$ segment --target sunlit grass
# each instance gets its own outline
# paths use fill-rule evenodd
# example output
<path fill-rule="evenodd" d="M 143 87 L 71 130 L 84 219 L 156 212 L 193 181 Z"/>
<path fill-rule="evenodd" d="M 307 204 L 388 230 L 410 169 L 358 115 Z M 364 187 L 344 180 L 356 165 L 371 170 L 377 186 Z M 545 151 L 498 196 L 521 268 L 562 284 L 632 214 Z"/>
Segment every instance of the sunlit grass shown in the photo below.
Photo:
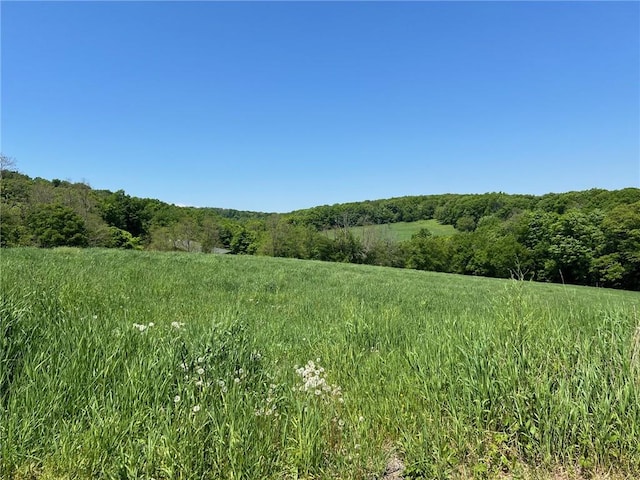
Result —
<path fill-rule="evenodd" d="M 400 242 L 410 240 L 412 236 L 422 229 L 426 229 L 434 236 L 449 236 L 456 233 L 456 229 L 451 225 L 440 224 L 437 220 L 433 219 L 421 220 L 413 222 L 399 222 L 388 224 L 357 226 L 349 228 L 353 235 L 363 240 L 370 239 L 382 239 Z M 335 232 L 329 231 L 326 233 L 331 237 Z"/>
<path fill-rule="evenodd" d="M 531 468 L 551 472 L 561 468 L 586 476 L 599 471 L 632 478 L 640 472 L 640 384 L 636 362 L 639 293 L 498 280 L 373 267 L 269 258 L 67 249 L 50 250 L 20 249 L 1 251 L 2 280 L 0 374 L 0 478 L 374 478 L 381 475 L 391 454 L 403 459 L 406 478 L 490 478 Z"/>
<path fill-rule="evenodd" d="M 413 235 L 423 228 L 429 230 L 433 236 L 449 236 L 456 233 L 456 229 L 451 225 L 443 225 L 433 218 L 428 220 L 421 220 L 413 222 L 399 222 L 388 225 L 394 234 L 397 241 L 401 241 L 410 240 Z"/>

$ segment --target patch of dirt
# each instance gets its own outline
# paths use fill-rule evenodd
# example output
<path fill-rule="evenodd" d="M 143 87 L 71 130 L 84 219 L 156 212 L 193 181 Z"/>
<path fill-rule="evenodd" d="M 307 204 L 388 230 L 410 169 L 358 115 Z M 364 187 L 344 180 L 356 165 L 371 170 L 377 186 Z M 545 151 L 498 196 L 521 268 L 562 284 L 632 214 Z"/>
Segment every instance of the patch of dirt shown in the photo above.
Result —
<path fill-rule="evenodd" d="M 517 474 L 511 474 L 505 473 L 499 474 L 495 477 L 489 477 L 497 480 L 635 480 L 634 477 L 623 475 L 617 475 L 609 473 L 594 473 L 584 474 L 580 473 L 578 469 L 571 469 L 557 468 L 551 471 L 539 471 L 532 469 L 527 469 Z"/>
<path fill-rule="evenodd" d="M 382 480 L 399 480 L 403 479 L 402 474 L 405 468 L 405 466 L 401 459 L 397 455 L 393 454 L 389 459 L 382 477 Z"/>
<path fill-rule="evenodd" d="M 558 468 L 548 471 L 547 470 L 541 471 L 534 469 L 524 467 L 524 469 L 515 473 L 497 473 L 488 477 L 491 480 L 640 480 L 640 478 L 636 478 L 628 475 L 618 475 L 610 473 L 596 472 L 584 475 L 577 470 Z M 401 458 L 394 452 L 390 452 L 386 467 L 381 477 L 375 477 L 376 480 L 403 480 L 403 474 L 405 469 L 405 465 Z M 463 472 L 459 472 L 451 478 L 458 480 L 464 480 L 472 478 L 478 478 Z"/>

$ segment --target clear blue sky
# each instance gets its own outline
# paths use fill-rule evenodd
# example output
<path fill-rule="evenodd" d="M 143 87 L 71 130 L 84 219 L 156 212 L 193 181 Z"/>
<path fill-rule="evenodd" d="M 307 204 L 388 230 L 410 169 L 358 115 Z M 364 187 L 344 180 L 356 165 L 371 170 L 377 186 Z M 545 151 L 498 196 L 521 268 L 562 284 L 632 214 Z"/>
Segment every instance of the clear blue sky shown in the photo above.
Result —
<path fill-rule="evenodd" d="M 27 175 L 87 182 L 94 187 L 186 205 L 283 212 L 320 205 L 417 194 L 505 192 L 538 194 L 596 188 L 640 187 L 640 2 L 242 2 L 2 2 L 2 152 L 16 160 L 18 169 Z"/>

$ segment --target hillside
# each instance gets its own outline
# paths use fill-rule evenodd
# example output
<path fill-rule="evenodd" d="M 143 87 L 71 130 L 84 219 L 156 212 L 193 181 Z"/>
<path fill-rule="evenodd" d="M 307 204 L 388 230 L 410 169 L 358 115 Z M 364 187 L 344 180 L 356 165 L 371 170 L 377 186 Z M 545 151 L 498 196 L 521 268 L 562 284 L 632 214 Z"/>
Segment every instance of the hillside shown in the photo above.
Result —
<path fill-rule="evenodd" d="M 412 196 L 318 207 L 282 214 L 237 211 L 219 208 L 180 207 L 157 200 L 132 197 L 120 190 L 115 192 L 91 189 L 87 184 L 35 178 L 4 169 L 0 182 L 0 243 L 1 247 L 32 246 L 46 247 L 69 246 L 199 252 L 225 252 L 368 264 L 502 278 L 518 275 L 538 281 L 578 284 L 640 290 L 640 189 L 630 188 L 616 191 L 592 190 L 539 196 L 492 193 L 477 195 L 436 195 Z M 426 228 L 416 227 L 423 221 Z"/>
<path fill-rule="evenodd" d="M 0 417 L 0 477 L 10 479 L 115 478 L 380 479 L 390 465 L 402 466 L 404 478 L 488 479 L 639 478 L 640 452 L 637 436 L 640 415 L 638 309 L 639 293 L 491 279 L 367 266 L 273 258 L 66 248 L 44 249 L 6 249 L 0 257 L 1 282 Z"/>
<path fill-rule="evenodd" d="M 396 242 L 408 241 L 421 230 L 426 230 L 434 237 L 454 235 L 457 231 L 453 226 L 440 224 L 436 219 L 420 220 L 410 222 L 398 222 L 386 224 L 364 225 L 349 227 L 348 230 L 357 238 L 365 242 L 371 238 L 381 238 Z M 338 234 L 338 228 L 334 228 L 326 231 L 330 238 L 335 238 Z"/>

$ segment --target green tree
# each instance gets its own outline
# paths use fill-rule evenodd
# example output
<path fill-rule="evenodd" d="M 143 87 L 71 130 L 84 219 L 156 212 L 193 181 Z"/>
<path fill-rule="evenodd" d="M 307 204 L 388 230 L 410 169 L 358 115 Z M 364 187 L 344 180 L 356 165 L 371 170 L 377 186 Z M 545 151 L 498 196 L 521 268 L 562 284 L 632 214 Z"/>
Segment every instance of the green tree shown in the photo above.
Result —
<path fill-rule="evenodd" d="M 144 200 L 126 195 L 123 189 L 109 195 L 102 204 L 102 217 L 110 226 L 114 226 L 127 231 L 136 237 L 141 237 L 147 234 L 147 224 L 150 218 L 150 213 L 145 209 L 146 205 Z"/>
<path fill-rule="evenodd" d="M 171 238 L 174 250 L 183 250 L 188 252 L 192 252 L 201 250 L 201 245 L 197 242 L 197 238 L 200 236 L 200 232 L 194 219 L 190 216 L 185 216 L 177 222 L 170 226 Z"/>
<path fill-rule="evenodd" d="M 335 238 L 333 241 L 332 261 L 351 263 L 363 263 L 364 259 L 366 258 L 362 241 L 353 234 L 352 231 L 347 228 L 341 228 L 336 231 Z"/>
<path fill-rule="evenodd" d="M 300 257 L 299 246 L 296 238 L 294 226 L 281 216 L 276 214 L 269 217 L 266 221 L 266 226 L 264 238 L 258 251 L 262 254 L 275 257 Z"/>
<path fill-rule="evenodd" d="M 214 219 L 208 216 L 202 220 L 199 231 L 200 233 L 200 241 L 202 245 L 202 251 L 206 253 L 212 253 L 213 249 L 223 247 L 221 236 L 221 227 Z"/>
<path fill-rule="evenodd" d="M 524 246 L 518 242 L 513 222 L 505 222 L 495 215 L 481 217 L 475 232 L 469 234 L 469 242 L 472 247 L 468 262 L 464 268 L 465 272 L 477 275 L 506 278 L 518 273 L 525 273 L 523 269 L 527 263 L 529 255 Z"/>
<path fill-rule="evenodd" d="M 596 261 L 595 268 L 599 281 L 605 286 L 617 286 L 640 291 L 640 201 L 627 205 L 621 205 L 614 208 L 606 214 L 602 222 L 602 230 L 604 234 L 606 255 Z"/>
<path fill-rule="evenodd" d="M 598 212 L 587 214 L 577 210 L 570 210 L 558 217 L 557 221 L 551 226 L 551 236 L 548 249 L 548 257 L 545 263 L 545 276 L 554 281 L 560 281 L 587 285 L 595 284 L 594 271 L 594 260 L 602 254 L 603 250 L 605 237 L 600 227 L 602 215 Z"/>
<path fill-rule="evenodd" d="M 69 246 L 86 246 L 88 242 L 85 225 L 83 219 L 70 208 L 57 204 L 41 205 L 32 211 L 28 219 L 29 228 L 37 245 L 44 247 Z"/>
<path fill-rule="evenodd" d="M 166 226 L 158 225 L 154 225 L 151 229 L 149 233 L 149 241 L 147 247 L 152 250 L 165 251 L 170 251 L 174 249 L 171 231 L 170 227 Z"/>
<path fill-rule="evenodd" d="M 445 237 L 434 237 L 428 229 L 423 228 L 413 235 L 410 241 L 404 243 L 403 248 L 406 260 L 405 261 L 407 267 L 421 270 L 444 272 L 449 272 L 451 264 L 451 243 L 449 239 Z"/>
<path fill-rule="evenodd" d="M 232 254 L 253 254 L 257 251 L 256 234 L 242 226 L 238 226 L 235 230 L 229 246 Z"/>
<path fill-rule="evenodd" d="M 140 240 L 138 237 L 133 237 L 128 231 L 117 228 L 112 226 L 113 227 L 108 227 L 109 233 L 109 238 L 106 246 L 110 248 L 133 249 L 141 249 Z"/>
<path fill-rule="evenodd" d="M 31 241 L 29 232 L 26 227 L 26 223 L 23 218 L 23 208 L 19 205 L 12 205 L 0 200 L 0 246 L 5 247 L 24 246 L 29 245 Z"/>
<path fill-rule="evenodd" d="M 465 215 L 457 219 L 455 224 L 455 228 L 460 231 L 465 232 L 469 232 L 475 230 L 476 226 L 476 222 L 473 217 L 469 215 Z"/>

